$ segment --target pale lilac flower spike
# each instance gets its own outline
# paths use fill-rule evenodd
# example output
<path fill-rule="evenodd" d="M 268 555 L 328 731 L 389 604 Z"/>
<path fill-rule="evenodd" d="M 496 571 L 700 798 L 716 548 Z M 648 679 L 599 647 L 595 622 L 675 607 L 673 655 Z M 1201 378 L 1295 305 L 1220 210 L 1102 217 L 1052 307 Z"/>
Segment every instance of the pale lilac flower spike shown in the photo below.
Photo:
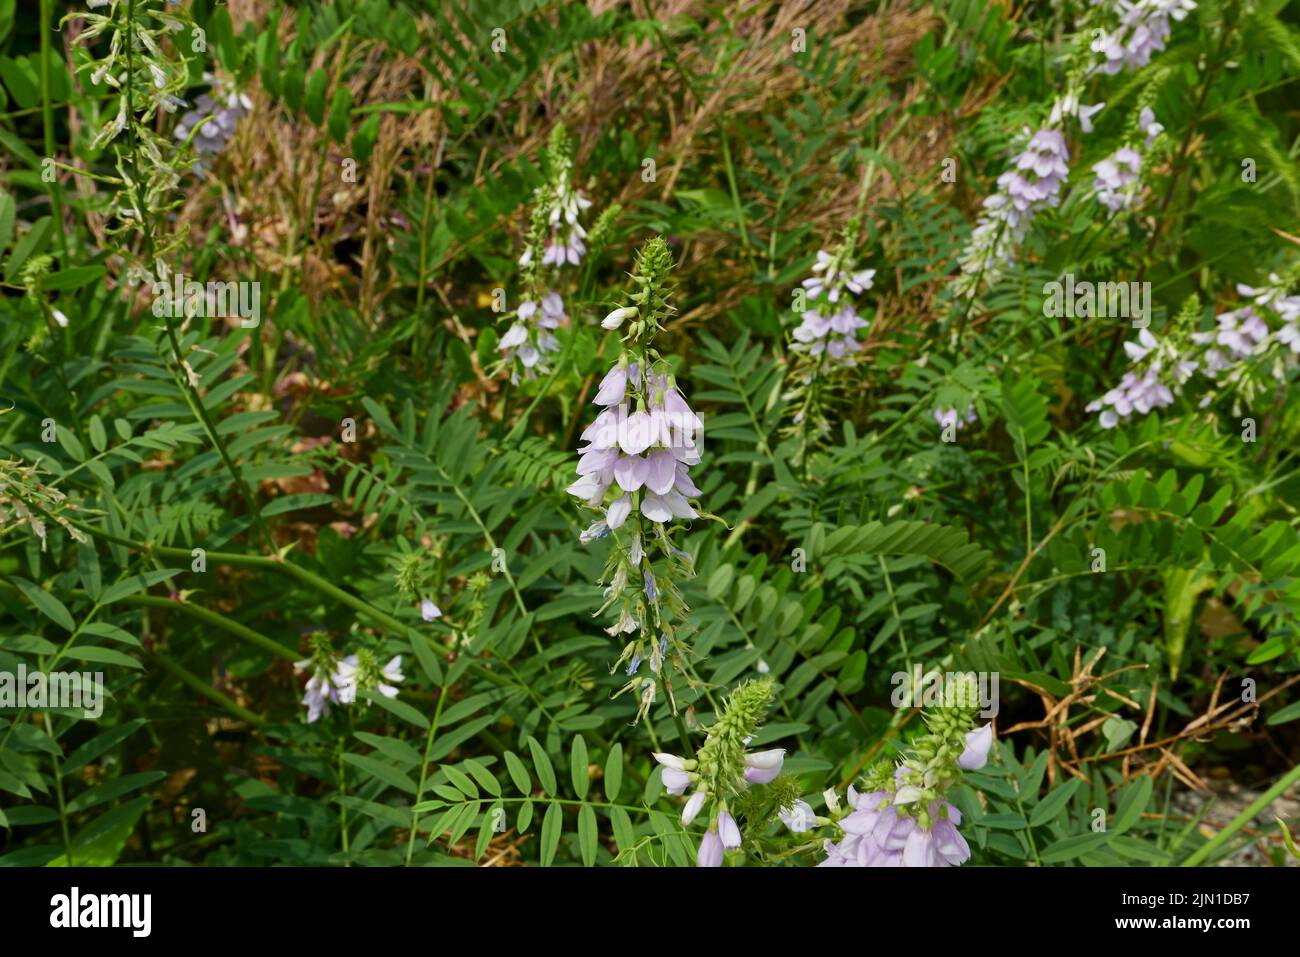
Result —
<path fill-rule="evenodd" d="M 862 345 L 856 337 L 857 330 L 869 327 L 869 323 L 858 314 L 852 296 L 861 294 L 872 288 L 875 269 L 853 270 L 847 261 L 852 247 L 856 240 L 855 232 L 833 254 L 821 249 L 812 268 L 814 275 L 800 283 L 806 289 L 810 307 L 802 313 L 800 325 L 793 330 L 793 350 L 815 357 L 825 355 L 836 362 L 851 365 Z M 825 294 L 826 303 L 814 302 Z"/>
<path fill-rule="evenodd" d="M 1197 6 L 1194 0 L 1120 0 L 1116 5 L 1119 16 L 1119 24 L 1114 30 L 1106 31 L 1099 30 L 1091 46 L 1092 51 L 1101 54 L 1102 58 L 1096 69 L 1108 75 L 1114 75 L 1127 68 L 1140 68 L 1148 65 L 1153 55 L 1163 50 L 1172 30 L 1170 19 L 1180 21 Z"/>
<path fill-rule="evenodd" d="M 993 734 L 991 722 L 966 734 L 966 748 L 958 759 L 958 765 L 965 770 L 978 770 L 986 764 L 993 741 Z"/>

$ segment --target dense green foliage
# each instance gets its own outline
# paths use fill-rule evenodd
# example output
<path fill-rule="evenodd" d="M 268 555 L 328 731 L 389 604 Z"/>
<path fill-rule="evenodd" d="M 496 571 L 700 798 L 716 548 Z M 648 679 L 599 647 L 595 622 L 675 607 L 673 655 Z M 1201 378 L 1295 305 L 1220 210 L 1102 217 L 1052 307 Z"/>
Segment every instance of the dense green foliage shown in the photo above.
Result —
<path fill-rule="evenodd" d="M 1292 304 L 1300 276 L 1300 26 L 1286 0 L 1199 0 L 1145 63 L 1111 73 L 1091 68 L 1093 38 L 1117 20 L 1115 3 L 972 0 L 770 3 L 339 0 L 331 3 L 0 0 L 0 672 L 102 672 L 103 713 L 0 702 L 0 864 L 691 864 L 716 812 L 685 827 L 653 752 L 696 755 L 745 838 L 727 864 L 815 865 L 837 833 L 845 787 L 894 789 L 893 762 L 962 740 L 970 716 L 956 712 L 899 706 L 894 691 L 913 669 L 997 675 L 1000 702 L 988 764 L 942 778 L 976 865 L 1208 863 L 1262 840 L 1283 860 L 1280 834 L 1221 819 L 1210 829 L 1172 804 L 1219 769 L 1273 799 L 1300 764 L 1300 403 L 1288 393 L 1300 366 Z M 628 545 L 566 491 L 599 389 L 625 348 L 645 370 L 672 376 L 704 426 L 692 513 L 659 523 L 655 575 L 629 607 L 659 624 L 624 649 L 605 601 Z M 967 268 L 981 211 L 1032 130 L 1061 130 L 1069 180 L 1027 219 L 1013 256 Z M 819 250 L 836 251 L 875 275 L 855 304 L 865 323 L 850 365 L 802 350 L 797 333 Z M 1111 420 L 1094 402 L 1158 354 L 1166 374 L 1193 353 L 1200 364 L 1163 400 Z M 1048 288 L 1064 278 L 1148 286 L 1148 314 L 1051 309 Z M 258 309 L 187 316 L 158 308 L 175 277 L 255 293 Z M 590 200 L 582 262 L 558 268 L 539 257 L 556 228 L 544 208 L 574 194 Z M 303 689 L 354 654 L 356 699 L 308 716 Z M 1212 352 L 1252 301 L 1269 332 L 1211 376 Z M 511 325 L 549 289 L 562 295 L 565 321 L 511 346 Z M 1093 167 L 1132 146 L 1141 172 L 1108 207 Z M 732 786 L 745 750 L 786 749 L 782 774 L 770 783 Z M 802 798 L 819 826 L 794 832 L 777 818 Z M 523 368 L 521 356 L 553 332 L 549 363 Z M 640 308 L 616 331 L 599 323 L 619 307 Z M 1080 102 L 1106 105 L 1080 130 Z M 632 518 L 651 550 L 649 511 Z M 207 92 L 207 124 L 188 113 Z"/>

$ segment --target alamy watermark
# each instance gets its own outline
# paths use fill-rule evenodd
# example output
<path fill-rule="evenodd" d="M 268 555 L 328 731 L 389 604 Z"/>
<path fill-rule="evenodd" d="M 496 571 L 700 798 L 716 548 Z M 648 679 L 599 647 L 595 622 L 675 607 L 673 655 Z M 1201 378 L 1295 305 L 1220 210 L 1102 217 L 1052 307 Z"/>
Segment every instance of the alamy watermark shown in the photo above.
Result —
<path fill-rule="evenodd" d="M 891 677 L 891 684 L 895 686 L 890 700 L 894 708 L 948 706 L 980 707 L 980 717 L 995 718 L 999 709 L 999 672 L 944 672 L 933 670 L 925 671 L 920 663 L 914 665 L 911 672 L 895 672 Z"/>
<path fill-rule="evenodd" d="M 1145 329 L 1149 326 L 1151 315 L 1151 282 L 1106 282 L 1076 281 L 1073 273 L 1066 273 L 1062 281 L 1047 282 L 1043 285 L 1044 315 L 1050 318 L 1116 318 L 1131 319 L 1133 328 Z"/>
<path fill-rule="evenodd" d="M 261 310 L 260 281 L 221 282 L 211 281 L 204 283 L 186 279 L 183 273 L 174 273 L 171 282 L 156 282 L 153 286 L 154 300 L 151 313 L 156 317 L 188 318 L 197 316 L 225 318 L 234 317 L 240 318 L 242 328 L 256 328 L 260 323 Z"/>
<path fill-rule="evenodd" d="M 116 894 L 82 894 L 78 886 L 73 886 L 68 894 L 56 894 L 51 899 L 50 926 L 54 928 L 128 928 L 135 938 L 148 937 L 151 932 L 151 894 L 144 893 Z"/>
<path fill-rule="evenodd" d="M 17 672 L 0 671 L 0 708 L 39 709 L 81 709 L 87 719 L 96 719 L 103 714 L 103 672 L 58 672 L 28 671 L 25 665 L 20 664 Z"/>

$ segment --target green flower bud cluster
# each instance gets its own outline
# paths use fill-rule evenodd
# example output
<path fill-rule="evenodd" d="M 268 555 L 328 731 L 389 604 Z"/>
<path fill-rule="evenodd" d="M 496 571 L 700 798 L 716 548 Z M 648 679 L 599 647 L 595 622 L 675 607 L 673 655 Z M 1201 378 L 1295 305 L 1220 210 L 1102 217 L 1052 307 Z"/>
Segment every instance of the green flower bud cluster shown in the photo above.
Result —
<path fill-rule="evenodd" d="M 912 742 L 909 756 L 902 761 L 893 781 L 887 782 L 886 790 L 892 791 L 900 814 L 913 814 L 924 828 L 929 826 L 928 805 L 941 798 L 960 778 L 962 772 L 957 762 L 967 747 L 967 733 L 974 729 L 980 708 L 977 687 L 972 676 L 945 685 L 943 704 L 925 709 L 923 716 L 928 732 Z"/>
<path fill-rule="evenodd" d="M 747 743 L 755 734 L 761 725 L 773 695 L 773 683 L 770 678 L 750 680 L 733 691 L 726 701 L 721 715 L 708 730 L 708 738 L 697 754 L 698 772 L 703 787 L 712 795 L 723 798 L 741 791 L 745 786 L 744 775 Z"/>

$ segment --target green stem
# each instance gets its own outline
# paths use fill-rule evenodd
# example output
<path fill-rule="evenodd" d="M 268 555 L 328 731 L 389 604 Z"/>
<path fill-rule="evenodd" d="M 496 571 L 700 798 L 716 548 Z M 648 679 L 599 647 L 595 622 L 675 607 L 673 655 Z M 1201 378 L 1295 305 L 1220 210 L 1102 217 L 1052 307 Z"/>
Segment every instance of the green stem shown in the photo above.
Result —
<path fill-rule="evenodd" d="M 187 686 L 222 707 L 236 717 L 255 727 L 265 724 L 265 719 L 245 708 L 195 675 L 184 668 L 171 658 L 163 653 L 155 653 L 152 657 L 158 664 Z"/>
<path fill-rule="evenodd" d="M 416 809 L 422 800 L 427 777 L 430 755 L 440 722 L 440 717 L 450 689 L 444 686 L 440 691 L 434 717 L 427 735 L 415 802 L 412 809 L 411 824 L 404 866 L 411 867 L 420 814 Z"/>
<path fill-rule="evenodd" d="M 68 867 L 74 866 L 73 854 L 69 834 L 68 819 L 62 780 L 62 773 L 57 755 L 51 755 L 54 773 L 54 778 L 60 821 L 62 837 Z M 50 718 L 48 712 L 43 715 L 46 733 L 50 738 L 54 738 Z"/>
<path fill-rule="evenodd" d="M 1238 831 L 1253 819 L 1293 784 L 1300 780 L 1300 765 L 1297 765 L 1241 812 L 1223 829 L 1184 860 L 1180 866 L 1190 867 L 1199 865 Z"/>
<path fill-rule="evenodd" d="M 274 553 L 275 546 L 261 516 L 260 510 L 241 472 L 234 466 L 209 414 L 188 375 L 172 319 L 164 309 L 163 320 L 167 338 L 176 364 L 174 374 L 187 403 L 202 425 L 225 467 L 232 477 L 269 552 Z M 125 91 L 128 119 L 126 126 L 133 170 L 135 175 L 131 190 L 141 218 L 141 224 L 150 270 L 155 269 L 155 246 L 148 206 L 141 194 L 141 183 L 144 178 L 139 158 L 133 99 L 133 76 L 135 53 L 135 29 L 134 16 L 135 0 L 128 0 L 126 24 L 126 78 Z"/>
<path fill-rule="evenodd" d="M 358 597 L 338 587 L 309 571 L 284 560 L 264 556 L 222 552 L 207 552 L 207 558 L 216 563 L 256 568 L 283 573 L 355 610 L 382 625 L 399 633 L 425 638 L 409 626 Z M 82 531 L 102 539 L 146 554 L 172 558 L 190 559 L 190 552 L 185 549 L 139 542 L 111 534 L 92 526 L 70 520 L 70 524 Z M 443 647 L 444 653 L 450 649 Z"/>
<path fill-rule="evenodd" d="M 52 102 L 50 96 L 50 67 L 51 49 L 49 37 L 51 13 L 51 0 L 40 0 L 40 31 L 42 118 L 46 159 L 53 160 L 55 149 Z M 55 226 L 55 231 L 63 263 L 66 267 L 68 256 L 68 245 L 63 223 L 61 185 L 56 177 L 50 185 L 50 197 Z"/>

